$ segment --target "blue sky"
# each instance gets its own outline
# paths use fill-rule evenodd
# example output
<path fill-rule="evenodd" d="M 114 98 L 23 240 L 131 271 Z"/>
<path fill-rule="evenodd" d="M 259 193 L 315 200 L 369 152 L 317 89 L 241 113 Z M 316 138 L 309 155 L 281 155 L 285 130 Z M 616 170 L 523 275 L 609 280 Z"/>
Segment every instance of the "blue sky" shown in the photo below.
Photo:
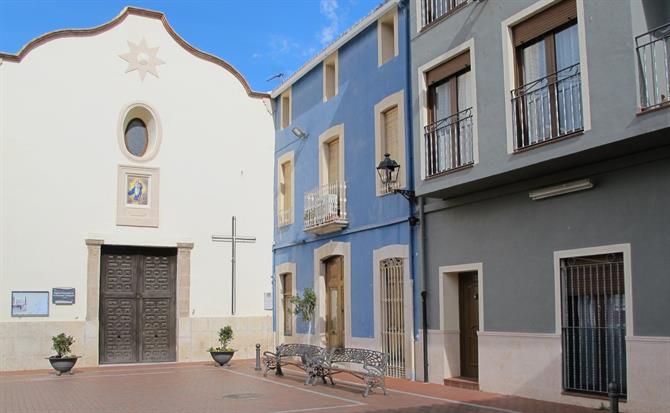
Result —
<path fill-rule="evenodd" d="M 377 6 L 382 0 L 171 0 L 136 0 L 128 1 L 106 0 L 0 0 L 0 51 L 14 53 L 31 40 L 49 31 L 67 28 L 86 28 L 96 26 L 111 20 L 127 5 L 157 10 L 165 13 L 173 29 L 195 47 L 222 58 L 240 70 L 255 90 L 266 91 L 276 86 L 278 81 L 266 82 L 269 77 L 277 73 L 290 73 L 298 68 L 342 32 Z"/>

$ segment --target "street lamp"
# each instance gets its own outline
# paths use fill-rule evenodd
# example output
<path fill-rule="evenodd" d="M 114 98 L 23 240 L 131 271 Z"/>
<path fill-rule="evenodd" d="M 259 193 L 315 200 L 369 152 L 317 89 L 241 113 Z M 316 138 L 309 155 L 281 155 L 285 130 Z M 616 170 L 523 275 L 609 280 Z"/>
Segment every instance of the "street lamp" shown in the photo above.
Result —
<path fill-rule="evenodd" d="M 406 198 L 411 203 L 415 200 L 415 192 L 402 189 L 392 189 L 395 184 L 397 183 L 400 166 L 395 160 L 391 159 L 389 153 L 385 153 L 384 158 L 378 165 L 376 168 L 382 183 L 389 193 L 399 194 Z"/>

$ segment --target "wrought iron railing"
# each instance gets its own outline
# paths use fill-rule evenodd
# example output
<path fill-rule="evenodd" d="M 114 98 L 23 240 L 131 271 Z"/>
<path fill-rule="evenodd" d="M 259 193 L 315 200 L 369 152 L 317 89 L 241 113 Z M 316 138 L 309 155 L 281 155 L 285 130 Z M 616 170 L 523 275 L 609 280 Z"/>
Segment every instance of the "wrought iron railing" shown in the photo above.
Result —
<path fill-rule="evenodd" d="M 469 0 L 421 0 L 421 26 L 422 28 L 451 13 L 467 3 Z"/>
<path fill-rule="evenodd" d="M 529 83 L 511 91 L 512 114 L 514 141 L 514 149 L 518 150 L 583 130 L 581 87 L 580 64 L 578 63 L 550 75 Z"/>
<path fill-rule="evenodd" d="M 640 82 L 640 98 L 641 110 L 647 110 L 670 104 L 670 89 L 668 43 L 670 42 L 670 23 L 669 23 L 636 37 L 636 48 L 640 74 L 639 78 Z"/>
<path fill-rule="evenodd" d="M 425 176 L 430 177 L 462 167 L 473 163 L 473 124 L 472 107 L 424 127 L 425 151 Z"/>
<path fill-rule="evenodd" d="M 306 193 L 304 199 L 304 227 L 306 230 L 324 225 L 333 222 L 346 222 L 347 217 L 346 206 L 346 183 L 340 182 L 336 182 L 319 187 Z"/>
<path fill-rule="evenodd" d="M 616 383 L 621 395 L 625 397 L 627 393 L 626 342 L 626 321 L 625 290 L 623 253 L 606 255 L 563 259 L 561 263 L 561 290 L 563 385 L 565 390 L 607 395 L 609 383 Z"/>
<path fill-rule="evenodd" d="M 285 208 L 278 209 L 277 212 L 277 223 L 279 227 L 280 227 L 288 225 L 292 223 L 292 208 L 288 207 L 283 207 Z"/>
<path fill-rule="evenodd" d="M 403 258 L 388 258 L 379 262 L 380 268 L 381 323 L 382 351 L 389 355 L 387 375 L 402 378 L 406 378 L 406 352 L 405 327 L 404 272 Z"/>

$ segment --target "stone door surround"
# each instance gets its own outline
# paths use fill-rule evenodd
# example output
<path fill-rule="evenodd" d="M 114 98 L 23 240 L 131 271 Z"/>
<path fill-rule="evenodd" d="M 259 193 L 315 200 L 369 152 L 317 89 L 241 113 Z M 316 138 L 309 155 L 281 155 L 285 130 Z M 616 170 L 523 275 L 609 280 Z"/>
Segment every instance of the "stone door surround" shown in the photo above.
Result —
<path fill-rule="evenodd" d="M 86 354 L 85 365 L 97 365 L 99 358 L 99 317 L 100 293 L 101 247 L 106 243 L 101 239 L 86 239 L 85 243 L 88 249 L 87 260 L 87 297 L 85 343 Z M 176 312 L 177 320 L 189 317 L 190 305 L 190 278 L 191 272 L 190 257 L 194 244 L 186 242 L 175 243 L 177 248 L 176 295 Z M 177 347 L 177 361 L 179 361 L 179 352 Z M 177 337 L 179 337 L 179 327 L 177 326 Z M 173 247 L 175 245 L 163 245 Z M 179 339 L 176 346 L 179 346 Z"/>

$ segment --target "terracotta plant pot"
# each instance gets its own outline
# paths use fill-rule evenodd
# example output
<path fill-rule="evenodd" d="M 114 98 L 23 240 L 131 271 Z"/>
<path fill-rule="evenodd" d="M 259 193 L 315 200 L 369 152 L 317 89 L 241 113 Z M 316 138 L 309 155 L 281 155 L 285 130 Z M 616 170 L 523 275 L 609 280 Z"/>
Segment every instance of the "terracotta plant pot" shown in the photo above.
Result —
<path fill-rule="evenodd" d="M 63 373 L 70 372 L 76 363 L 79 356 L 60 357 L 56 356 L 52 356 L 48 358 L 53 368 L 57 371 L 57 375 L 59 376 Z"/>
<path fill-rule="evenodd" d="M 217 362 L 220 366 L 224 366 L 225 365 L 232 359 L 235 352 L 234 350 L 232 351 L 210 351 L 210 354 L 213 360 Z"/>

